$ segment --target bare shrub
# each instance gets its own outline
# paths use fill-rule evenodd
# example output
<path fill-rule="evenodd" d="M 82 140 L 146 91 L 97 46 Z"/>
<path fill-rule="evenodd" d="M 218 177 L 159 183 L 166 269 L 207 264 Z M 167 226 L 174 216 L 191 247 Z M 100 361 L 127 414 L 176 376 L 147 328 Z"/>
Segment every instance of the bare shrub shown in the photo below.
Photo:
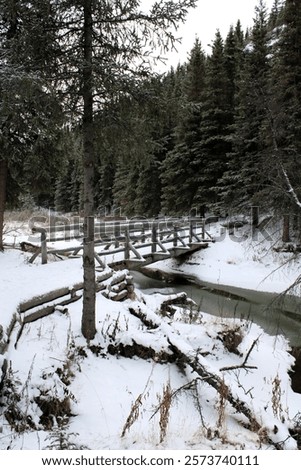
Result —
<path fill-rule="evenodd" d="M 69 417 L 67 416 L 63 416 L 57 420 L 57 425 L 53 427 L 53 428 L 49 435 L 45 438 L 51 442 L 47 445 L 45 449 L 54 450 L 76 450 L 87 449 L 87 447 L 80 445 L 73 441 L 73 438 L 78 436 L 78 433 L 73 433 L 68 431 Z"/>

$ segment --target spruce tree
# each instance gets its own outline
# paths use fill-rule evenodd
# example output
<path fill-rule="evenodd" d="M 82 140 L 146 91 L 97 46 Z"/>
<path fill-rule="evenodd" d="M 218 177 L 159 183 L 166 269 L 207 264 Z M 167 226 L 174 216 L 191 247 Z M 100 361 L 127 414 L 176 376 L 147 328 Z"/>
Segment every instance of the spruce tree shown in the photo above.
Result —
<path fill-rule="evenodd" d="M 197 183 L 195 180 L 195 172 L 199 170 L 199 162 L 196 147 L 201 138 L 200 129 L 202 114 L 202 102 L 205 85 L 206 59 L 199 40 L 197 39 L 191 52 L 186 68 L 186 72 L 184 78 L 181 77 L 182 83 L 182 95 L 180 99 L 180 105 L 177 117 L 178 121 L 175 131 L 175 146 L 167 155 L 162 164 L 162 209 L 164 213 L 181 215 L 187 213 L 191 210 L 197 189 Z"/>
<path fill-rule="evenodd" d="M 273 64 L 270 86 L 273 93 L 273 97 L 268 106 L 268 113 L 266 129 L 267 153 L 267 161 L 270 168 L 270 175 L 271 183 L 269 191 L 273 198 L 274 209 L 283 214 L 294 212 L 299 212 L 301 207 L 301 193 L 299 157 L 301 150 L 301 3 L 293 0 L 286 0 L 281 16 L 282 25 L 280 36 L 274 47 Z"/>
<path fill-rule="evenodd" d="M 208 59 L 206 82 L 206 92 L 203 98 L 202 111 L 202 118 L 199 131 L 200 137 L 196 148 L 194 166 L 195 183 L 197 190 L 193 200 L 193 204 L 196 208 L 209 209 L 214 209 L 218 202 L 218 193 L 216 189 L 217 182 L 222 175 L 227 165 L 227 154 L 229 153 L 231 146 L 228 139 L 229 129 L 232 122 L 232 116 L 233 112 L 231 100 L 229 100 L 229 95 L 233 93 L 229 87 L 230 80 L 227 74 L 224 45 L 223 40 L 219 31 L 217 31 L 212 47 L 212 52 Z"/>
<path fill-rule="evenodd" d="M 281 24 L 281 16 L 284 6 L 284 0 L 274 0 L 274 1 L 269 17 L 268 23 L 270 30 L 274 31 L 275 33 L 275 28 L 278 28 Z M 276 30 L 276 34 L 278 35 L 279 34 Z"/>
<path fill-rule="evenodd" d="M 235 105 L 235 115 L 230 138 L 232 147 L 228 157 L 228 163 L 224 173 L 218 184 L 220 192 L 221 206 L 225 212 L 242 210 L 248 213 L 251 204 L 262 204 L 261 191 L 267 181 L 266 175 L 263 171 L 265 146 L 262 131 L 266 116 L 266 103 L 269 99 L 268 82 L 270 67 L 268 39 L 267 12 L 262 0 L 255 10 L 254 25 L 245 41 L 243 58 L 240 62 L 239 73 L 237 81 Z"/>
<path fill-rule="evenodd" d="M 67 1 L 55 4 L 56 16 L 56 44 L 58 51 L 53 57 L 55 58 L 56 72 L 52 78 L 64 90 L 65 100 L 72 112 L 79 110 L 83 140 L 84 236 L 83 256 L 84 282 L 82 332 L 87 340 L 93 339 L 95 335 L 95 272 L 94 249 L 94 221 L 95 171 L 97 163 L 94 144 L 95 128 L 95 110 L 120 93 L 128 93 L 134 84 L 148 73 L 150 65 L 146 60 L 147 55 L 145 42 L 153 48 L 160 47 L 165 48 L 174 43 L 174 36 L 171 26 L 184 19 L 188 7 L 195 6 L 196 0 L 168 2 L 168 9 L 165 2 L 154 3 L 148 11 L 141 11 L 139 1 L 105 1 L 83 0 L 78 3 Z"/>
<path fill-rule="evenodd" d="M 1 151 L 0 168 L 0 249 L 3 248 L 2 236 L 4 211 L 7 194 L 7 179 L 11 182 L 16 181 L 15 187 L 20 191 L 34 191 L 38 203 L 52 203 L 54 194 L 52 190 L 56 171 L 60 160 L 60 137 L 62 121 L 61 107 L 53 92 L 53 87 L 49 87 L 43 75 L 38 69 L 34 59 L 31 46 L 34 42 L 32 33 L 32 29 L 37 23 L 35 15 L 32 15 L 30 3 L 19 0 L 0 1 L 0 54 L 1 62 L 0 85 L 0 145 Z M 45 47 L 49 39 L 45 37 Z M 14 197 L 19 196 L 15 192 Z"/>
<path fill-rule="evenodd" d="M 83 147 L 84 229 L 83 265 L 84 269 L 84 283 L 82 332 L 87 340 L 93 339 L 95 334 L 95 278 L 94 245 L 94 190 L 96 162 L 94 144 L 94 119 L 96 110 L 119 93 L 129 93 L 130 89 L 150 71 L 150 63 L 146 58 L 160 54 L 175 43 L 173 27 L 184 19 L 188 8 L 196 6 L 196 0 L 186 0 L 171 2 L 156 2 L 146 10 L 140 9 L 140 0 L 97 1 L 89 0 L 54 2 L 50 0 L 8 0 L 8 2 L 1 1 L 1 12 L 4 23 L 9 19 L 8 26 L 0 27 L 0 33 L 8 42 L 13 38 L 18 37 L 18 47 L 13 49 L 12 60 L 14 64 L 21 65 L 19 50 L 29 53 L 24 62 L 26 67 L 35 67 L 35 74 L 47 78 L 48 88 L 55 87 L 65 109 L 69 122 L 73 120 L 81 123 Z M 37 35 L 40 30 L 39 20 L 43 30 L 43 46 L 39 47 Z M 5 175 L 7 165 L 1 164 L 0 176 Z M 23 28 L 31 22 L 34 27 Z M 16 19 L 15 9 L 21 17 Z M 22 34 L 17 35 L 21 27 Z M 147 51 L 147 44 L 151 50 Z M 1 215 L 4 208 L 0 208 Z"/>

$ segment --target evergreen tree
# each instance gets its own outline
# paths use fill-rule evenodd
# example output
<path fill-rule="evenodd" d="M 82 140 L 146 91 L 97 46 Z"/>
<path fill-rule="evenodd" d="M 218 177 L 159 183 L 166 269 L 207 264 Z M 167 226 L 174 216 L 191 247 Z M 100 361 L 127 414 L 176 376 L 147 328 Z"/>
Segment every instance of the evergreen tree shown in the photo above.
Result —
<path fill-rule="evenodd" d="M 144 208 L 148 206 L 149 190 L 147 183 L 142 180 L 147 174 L 147 168 L 152 168 L 154 171 L 157 164 L 156 149 L 159 147 L 155 140 L 160 138 L 160 132 L 158 135 L 158 130 L 162 122 L 161 118 L 160 87 L 157 80 L 146 80 L 135 95 L 131 97 L 124 97 L 119 100 L 117 114 L 117 118 L 110 132 L 113 137 L 114 142 L 110 140 L 111 144 L 108 151 L 118 157 L 115 176 L 112 190 L 114 206 L 118 206 L 123 215 L 130 216 L 138 215 L 143 210 L 144 215 Z M 155 199 L 152 205 L 157 206 L 156 201 L 160 201 L 160 190 L 159 187 L 156 193 L 151 192 Z M 117 132 L 120 137 L 116 140 Z M 137 192 L 138 185 L 140 188 L 139 192 Z M 141 189 L 145 186 L 145 192 Z"/>
<path fill-rule="evenodd" d="M 188 8 L 195 6 L 197 0 L 186 0 L 171 2 L 155 2 L 148 11 L 141 11 L 139 0 L 98 1 L 90 0 L 55 2 L 51 0 L 8 0 L 8 5 L 2 0 L 1 9 L 3 23 L 8 23 L 8 27 L 0 27 L 0 33 L 4 32 L 5 39 L 9 42 L 11 38 L 18 38 L 18 46 L 13 50 L 16 56 L 12 55 L 12 61 L 18 65 L 22 64 L 20 51 L 29 51 L 24 64 L 35 68 L 36 72 L 47 78 L 49 86 L 55 86 L 59 94 L 63 94 L 62 102 L 71 119 L 80 119 L 83 139 L 83 149 L 84 233 L 83 263 L 84 269 L 84 283 L 82 331 L 86 339 L 92 339 L 95 334 L 95 278 L 94 245 L 94 192 L 95 175 L 94 122 L 95 110 L 118 93 L 130 91 L 130 87 L 149 72 L 145 42 L 150 43 L 152 48 L 160 47 L 165 49 L 175 41 L 172 27 L 184 19 Z M 42 23 L 44 43 L 42 49 L 36 42 L 39 29 L 38 17 Z M 6 164 L 1 165 L 0 177 L 5 175 Z M 34 28 L 24 28 L 30 21 L 34 21 Z M 15 16 L 18 9 L 19 18 Z M 0 214 L 4 213 L 1 207 Z M 17 34 L 20 29 L 22 34 Z"/>
<path fill-rule="evenodd" d="M 161 163 L 164 159 L 166 153 L 172 145 L 172 134 L 177 106 L 173 91 L 174 78 L 172 72 L 170 76 L 153 78 L 149 80 L 145 80 L 135 95 L 131 97 L 122 97 L 116 105 L 114 113 L 114 125 L 107 127 L 105 123 L 102 129 L 107 137 L 101 139 L 102 147 L 106 138 L 110 140 L 106 149 L 102 153 L 105 164 L 101 166 L 101 172 L 105 172 L 107 168 L 111 167 L 111 171 L 107 181 L 108 183 L 116 171 L 113 187 L 110 185 L 109 195 L 113 194 L 113 205 L 119 207 L 123 214 L 127 216 L 140 215 L 154 216 L 160 212 L 161 196 L 160 179 Z M 118 161 L 114 163 L 114 157 L 118 156 Z M 115 139 L 118 132 L 119 139 Z M 131 188 L 128 187 L 131 180 Z M 103 194 L 100 187 L 99 192 Z M 108 158 L 103 156 L 108 154 Z"/>
<path fill-rule="evenodd" d="M 167 155 L 162 164 L 162 211 L 168 214 L 181 214 L 189 212 L 192 207 L 195 194 L 197 190 L 197 183 L 195 180 L 195 172 L 199 169 L 198 158 L 196 147 L 201 138 L 200 127 L 202 116 L 202 102 L 205 85 L 206 59 L 199 40 L 196 40 L 188 61 L 185 76 L 182 80 L 182 93 L 178 115 L 178 122 L 175 131 L 175 146 Z"/>
<path fill-rule="evenodd" d="M 18 191 L 33 191 L 38 203 L 52 203 L 54 176 L 60 161 L 60 136 L 62 121 L 61 108 L 51 89 L 36 69 L 36 65 L 32 59 L 30 45 L 33 40 L 31 31 L 34 21 L 29 12 L 29 3 L 16 0 L 10 0 L 6 2 L 0 1 L 0 59 L 1 63 L 0 84 L 0 146 L 1 150 L 0 169 L 0 250 L 2 245 L 3 217 L 7 194 L 6 189 L 8 180 L 14 187 L 14 197 L 18 198 Z M 44 192 L 47 187 L 46 193 L 50 193 L 50 201 Z"/>
<path fill-rule="evenodd" d="M 228 84 L 226 91 L 227 95 L 226 99 L 229 107 L 229 126 L 233 125 L 236 106 L 236 102 L 238 87 L 238 80 L 243 60 L 244 34 L 242 30 L 240 21 L 238 21 L 235 28 L 231 26 L 225 41 L 224 50 L 224 56 L 225 70 Z"/>
<path fill-rule="evenodd" d="M 269 100 L 268 93 L 268 81 L 270 69 L 268 39 L 267 12 L 262 0 L 255 10 L 256 14 L 253 27 L 246 41 L 243 60 L 241 63 L 237 85 L 236 105 L 234 123 L 232 127 L 233 132 L 230 137 L 233 149 L 229 153 L 227 166 L 223 175 L 218 183 L 220 190 L 221 206 L 225 213 L 244 209 L 248 211 L 251 205 L 259 203 L 260 193 L 266 182 L 266 175 L 263 171 L 264 158 L 263 153 L 265 149 L 263 141 L 262 129 L 266 116 L 266 100 Z"/>
<path fill-rule="evenodd" d="M 56 211 L 69 212 L 78 212 L 80 208 L 82 177 L 81 165 L 82 151 L 81 139 L 76 130 L 68 131 L 64 133 L 62 167 L 60 173 L 56 176 L 55 191 L 55 198 L 54 203 Z"/>
<path fill-rule="evenodd" d="M 138 182 L 136 190 L 137 200 L 137 213 L 143 217 L 152 217 L 156 216 L 160 213 L 161 205 L 161 191 L 160 168 L 160 163 L 153 156 L 153 158 L 141 165 L 140 169 Z"/>
<path fill-rule="evenodd" d="M 282 20 L 281 18 L 284 6 L 284 0 L 274 0 L 274 1 L 269 17 L 268 25 L 269 25 L 270 30 L 275 31 L 275 28 L 278 28 L 281 24 Z M 278 32 L 275 33 L 278 35 Z"/>
<path fill-rule="evenodd" d="M 216 188 L 217 181 L 222 175 L 227 163 L 227 155 L 230 151 L 231 145 L 228 138 L 230 125 L 232 124 L 233 107 L 232 100 L 228 98 L 234 93 L 229 88 L 230 80 L 228 74 L 230 68 L 226 69 L 226 61 L 223 40 L 219 31 L 217 31 L 212 47 L 212 53 L 208 59 L 206 89 L 206 93 L 203 100 L 202 113 L 202 118 L 199 131 L 200 135 L 193 167 L 197 189 L 193 202 L 194 207 L 199 208 L 204 212 L 205 208 L 214 208 L 218 201 L 218 194 Z"/>
<path fill-rule="evenodd" d="M 187 8 L 195 6 L 196 0 L 185 0 L 169 3 L 166 9 L 166 2 L 154 3 L 148 12 L 140 11 L 140 1 L 105 1 L 83 0 L 77 4 L 71 1 L 55 4 L 57 23 L 57 44 L 59 51 L 54 57 L 57 68 L 54 78 L 64 91 L 70 107 L 75 110 L 82 101 L 82 107 L 79 107 L 82 126 L 83 146 L 84 235 L 83 259 L 84 277 L 82 332 L 87 340 L 93 339 L 95 334 L 95 272 L 94 249 L 94 208 L 96 165 L 96 159 L 94 143 L 95 129 L 94 121 L 95 111 L 99 103 L 103 104 L 118 94 L 128 92 L 134 84 L 148 73 L 149 65 L 146 61 L 145 38 L 153 47 L 160 46 L 166 47 L 174 42 L 171 26 L 184 19 Z"/>
<path fill-rule="evenodd" d="M 273 68 L 270 85 L 273 93 L 273 98 L 267 106 L 269 111 L 267 121 L 266 136 L 268 149 L 266 158 L 267 164 L 270 168 L 270 177 L 271 183 L 267 189 L 273 198 L 273 207 L 283 214 L 301 210 L 301 194 L 299 157 L 301 150 L 301 3 L 293 0 L 287 0 L 281 15 L 282 27 L 279 39 L 274 47 Z"/>

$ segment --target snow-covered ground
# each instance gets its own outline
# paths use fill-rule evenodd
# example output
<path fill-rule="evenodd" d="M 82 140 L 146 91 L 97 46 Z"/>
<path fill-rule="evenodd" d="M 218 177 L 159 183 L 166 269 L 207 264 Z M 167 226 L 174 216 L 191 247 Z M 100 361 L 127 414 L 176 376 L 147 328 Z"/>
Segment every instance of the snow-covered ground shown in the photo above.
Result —
<path fill-rule="evenodd" d="M 243 321 L 214 317 L 206 313 L 177 307 L 173 317 L 160 315 L 160 307 L 166 297 L 158 294 L 146 295 L 136 289 L 135 299 L 115 302 L 104 297 L 100 292 L 97 296 L 97 336 L 88 346 L 80 332 L 82 304 L 80 300 L 68 306 L 68 312 L 60 311 L 24 326 L 19 340 L 20 323 L 16 322 L 7 351 L 0 358 L 0 368 L 5 358 L 9 366 L 1 396 L 0 449 L 90 448 L 99 449 L 272 449 L 272 442 L 285 449 L 297 449 L 297 439 L 288 431 L 300 425 L 301 396 L 291 390 L 289 372 L 294 362 L 285 338 L 268 336 L 257 325 Z M 180 271 L 208 282 L 281 293 L 295 281 L 300 265 L 298 257 L 293 259 L 291 254 L 273 252 L 270 243 L 226 235 L 222 240 L 191 256 L 186 263 L 171 261 L 156 263 L 156 268 Z M 0 272 L 1 324 L 3 328 L 3 340 L 14 313 L 22 321 L 17 309 L 20 302 L 61 287 L 70 287 L 82 279 L 82 259 L 54 261 L 42 266 L 38 258 L 34 264 L 28 264 L 29 254 L 10 248 L 0 255 Z M 191 358 L 225 386 L 219 393 L 187 365 L 176 363 L 172 355 L 171 344 Z M 234 397 L 245 403 L 259 427 L 250 425 L 245 414 L 239 412 L 227 401 L 227 388 Z"/>
<path fill-rule="evenodd" d="M 207 228 L 216 241 L 210 244 L 209 248 L 191 255 L 188 262 L 182 263 L 173 259 L 153 264 L 152 269 L 162 269 L 166 271 L 184 273 L 202 281 L 222 286 L 230 286 L 263 292 L 281 293 L 290 287 L 297 279 L 301 270 L 301 256 L 292 252 L 278 252 L 273 249 L 284 245 L 281 241 L 281 230 L 273 225 L 265 227 L 263 231 L 255 232 L 254 236 L 250 236 L 250 225 L 239 227 L 233 231 L 225 230 L 217 223 Z M 297 285 L 290 293 L 296 295 L 300 295 L 300 290 Z"/>

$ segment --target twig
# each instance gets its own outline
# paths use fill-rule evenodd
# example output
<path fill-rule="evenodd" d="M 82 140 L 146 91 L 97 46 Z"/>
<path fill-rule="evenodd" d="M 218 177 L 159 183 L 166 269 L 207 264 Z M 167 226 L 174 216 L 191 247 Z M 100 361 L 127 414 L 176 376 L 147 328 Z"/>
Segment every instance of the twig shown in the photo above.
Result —
<path fill-rule="evenodd" d="M 295 253 L 293 256 L 288 259 L 283 263 L 279 266 L 273 270 L 266 276 L 260 281 L 259 285 L 261 284 L 277 271 L 282 268 L 287 264 L 291 262 L 292 261 L 297 258 L 297 255 Z"/>
<path fill-rule="evenodd" d="M 253 366 L 249 365 L 246 364 L 251 353 L 253 349 L 258 341 L 259 337 L 255 340 L 254 340 L 248 352 L 247 353 L 245 358 L 242 364 L 240 365 L 235 366 L 231 366 L 220 368 L 220 372 L 221 371 L 233 370 L 241 368 L 250 369 L 257 369 L 257 366 Z"/>
<path fill-rule="evenodd" d="M 205 377 L 201 378 L 202 377 L 198 377 L 178 388 L 171 393 L 171 399 L 172 399 L 177 396 L 177 395 L 183 391 L 188 390 L 190 390 L 193 385 L 196 385 L 196 382 L 200 380 L 204 380 L 206 379 Z M 150 416 L 149 420 L 151 420 L 160 410 L 163 405 L 162 401 L 156 408 L 152 415 Z"/>

